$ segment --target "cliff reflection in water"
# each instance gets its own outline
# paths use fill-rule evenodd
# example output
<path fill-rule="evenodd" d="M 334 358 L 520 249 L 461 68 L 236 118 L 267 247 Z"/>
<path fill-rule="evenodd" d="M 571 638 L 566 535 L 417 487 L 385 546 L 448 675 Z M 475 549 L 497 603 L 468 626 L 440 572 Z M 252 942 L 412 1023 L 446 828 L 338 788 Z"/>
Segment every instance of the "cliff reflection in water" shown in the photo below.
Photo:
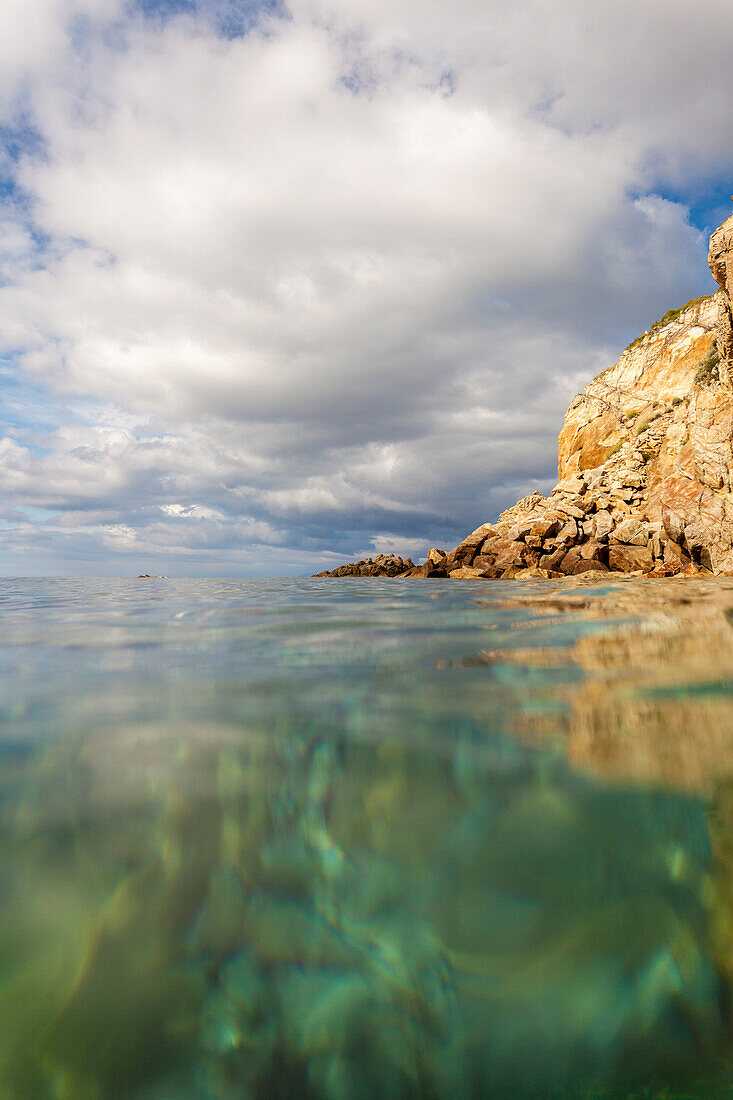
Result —
<path fill-rule="evenodd" d="M 606 618 L 622 624 L 607 632 L 586 635 L 565 650 L 510 649 L 501 654 L 484 654 L 486 660 L 504 660 L 535 667 L 573 664 L 584 673 L 580 682 L 561 692 L 569 707 L 559 716 L 520 720 L 520 732 L 562 735 L 571 764 L 607 779 L 630 780 L 701 792 L 715 790 L 726 776 L 733 776 L 733 579 L 629 580 L 608 588 L 607 594 L 585 593 L 581 583 L 559 590 L 523 590 L 516 603 L 531 610 L 533 615 L 575 617 L 597 622 Z"/>
<path fill-rule="evenodd" d="M 633 581 L 615 585 L 604 594 L 584 592 L 582 582 L 560 591 L 522 590 L 516 603 L 542 616 L 575 616 L 597 622 L 605 617 L 616 622 L 613 630 L 585 636 L 564 650 L 527 647 L 484 652 L 480 659 L 490 663 L 506 662 L 528 668 L 550 668 L 574 663 L 583 673 L 582 679 L 557 691 L 567 706 L 550 714 L 517 714 L 516 731 L 526 743 L 539 743 L 548 738 L 560 740 L 571 766 L 603 780 L 692 793 L 706 799 L 713 860 L 711 942 L 719 970 L 729 981 L 733 974 L 733 580 L 689 580 L 669 582 Z"/>
<path fill-rule="evenodd" d="M 724 1096 L 733 1084 L 729 994 L 733 973 L 733 762 L 733 715 L 729 696 L 733 595 L 729 581 L 690 581 L 607 585 L 468 586 L 356 587 L 338 597 L 306 673 L 316 690 L 288 688 L 314 642 L 295 606 L 286 613 L 297 647 L 219 688 L 210 720 L 166 720 L 141 693 L 138 720 L 121 723 L 108 717 L 104 693 L 97 698 L 98 726 L 42 740 L 38 748 L 3 741 L 0 921 L 0 1094 L 12 1100 L 308 1098 Z M 256 601 L 236 610 L 266 647 L 269 629 L 280 639 L 284 618 Z M 189 634 L 200 672 L 204 640 L 230 648 L 246 635 L 209 635 L 218 614 L 207 606 L 206 623 Z M 383 608 L 378 646 L 365 657 L 368 634 L 359 598 Z M 156 667 L 162 681 L 195 665 L 169 647 Z M 139 662 L 156 663 L 155 653 L 126 651 L 134 686 Z M 431 624 L 429 654 L 418 643 L 417 621 Z"/>

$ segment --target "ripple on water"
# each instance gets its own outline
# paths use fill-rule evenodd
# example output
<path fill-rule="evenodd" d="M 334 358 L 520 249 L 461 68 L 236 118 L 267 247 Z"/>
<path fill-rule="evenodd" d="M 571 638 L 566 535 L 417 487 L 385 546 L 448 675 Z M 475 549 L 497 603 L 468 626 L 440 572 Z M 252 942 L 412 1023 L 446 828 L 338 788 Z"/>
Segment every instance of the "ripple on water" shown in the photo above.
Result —
<path fill-rule="evenodd" d="M 2 581 L 0 644 L 0 858 L 0 1093 L 9 1099 L 209 1098 L 536 1097 L 723 1096 L 732 1084 L 728 1010 L 733 963 L 733 585 L 724 581 L 535 584 L 363 581 Z"/>

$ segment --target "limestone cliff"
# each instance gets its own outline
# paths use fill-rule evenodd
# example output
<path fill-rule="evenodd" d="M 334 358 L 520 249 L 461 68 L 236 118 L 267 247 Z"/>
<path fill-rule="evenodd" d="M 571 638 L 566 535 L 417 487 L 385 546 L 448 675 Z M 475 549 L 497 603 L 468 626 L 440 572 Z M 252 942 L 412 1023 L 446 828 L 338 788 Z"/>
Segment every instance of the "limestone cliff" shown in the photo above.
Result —
<path fill-rule="evenodd" d="M 614 571 L 671 574 L 682 571 L 733 574 L 733 217 L 712 235 L 709 262 L 721 290 L 671 312 L 628 347 L 617 362 L 594 379 L 569 407 L 559 439 L 559 483 L 547 498 L 535 492 L 501 515 L 497 523 L 478 529 L 445 558 L 445 574 L 461 576 L 503 576 Z"/>
<path fill-rule="evenodd" d="M 496 523 L 482 525 L 447 555 L 432 549 L 425 564 L 406 569 L 402 576 L 498 577 L 545 576 L 614 571 L 666 575 L 682 572 L 733 573 L 733 216 L 711 238 L 709 264 L 721 290 L 670 312 L 627 348 L 616 363 L 595 377 L 569 407 L 559 439 L 559 482 L 548 497 L 535 492 L 504 512 Z"/>
<path fill-rule="evenodd" d="M 733 381 L 729 368 L 733 360 L 733 316 L 731 306 L 733 291 L 733 216 L 714 232 L 711 238 L 709 256 L 709 264 L 714 277 L 724 292 L 717 324 L 717 345 L 724 364 L 721 380 L 727 385 L 731 385 Z"/>

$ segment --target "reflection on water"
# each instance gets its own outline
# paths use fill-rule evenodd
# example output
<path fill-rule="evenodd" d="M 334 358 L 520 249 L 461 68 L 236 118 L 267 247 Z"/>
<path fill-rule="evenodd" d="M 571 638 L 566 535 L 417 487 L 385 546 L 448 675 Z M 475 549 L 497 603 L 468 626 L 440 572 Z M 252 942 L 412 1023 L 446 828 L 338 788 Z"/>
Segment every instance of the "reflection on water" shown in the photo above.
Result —
<path fill-rule="evenodd" d="M 0 657 L 0 1096 L 13 1100 L 308 1098 L 631 1097 L 724 1097 L 733 1089 L 730 1001 L 733 963 L 733 582 L 624 580 L 612 585 L 360 581 L 226 582 L 2 582 Z"/>

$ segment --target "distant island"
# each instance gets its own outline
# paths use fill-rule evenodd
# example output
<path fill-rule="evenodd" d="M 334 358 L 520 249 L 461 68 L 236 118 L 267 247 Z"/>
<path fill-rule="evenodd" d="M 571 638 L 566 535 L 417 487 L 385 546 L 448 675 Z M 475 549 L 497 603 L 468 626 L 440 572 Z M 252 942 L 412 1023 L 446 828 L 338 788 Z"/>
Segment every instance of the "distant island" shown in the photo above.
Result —
<path fill-rule="evenodd" d="M 433 548 L 420 566 L 392 554 L 350 563 L 314 576 L 363 576 L 479 578 L 553 578 L 582 574 L 601 576 L 610 572 L 659 577 L 678 575 L 733 575 L 733 216 L 710 237 L 709 264 L 720 290 L 670 311 L 626 349 L 617 363 L 600 373 L 570 405 L 559 439 L 558 484 L 547 497 L 535 491 L 501 514 L 497 522 L 482 524 L 449 553 Z"/>

